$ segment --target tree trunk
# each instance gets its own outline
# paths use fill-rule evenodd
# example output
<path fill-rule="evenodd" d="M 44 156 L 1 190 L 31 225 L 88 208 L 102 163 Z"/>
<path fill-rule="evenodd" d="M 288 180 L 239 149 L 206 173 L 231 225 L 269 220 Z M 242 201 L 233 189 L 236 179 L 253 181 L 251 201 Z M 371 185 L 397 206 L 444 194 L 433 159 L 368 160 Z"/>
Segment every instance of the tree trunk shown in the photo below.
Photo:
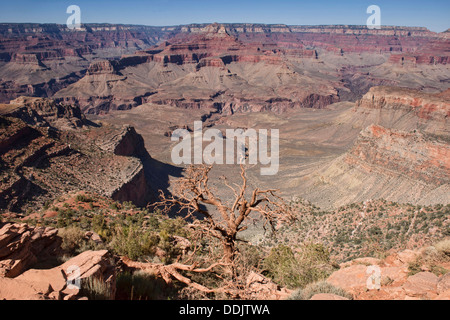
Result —
<path fill-rule="evenodd" d="M 223 241 L 224 254 L 225 262 L 229 265 L 228 269 L 230 273 L 234 278 L 235 274 L 235 268 L 234 263 L 236 250 L 235 246 L 236 234 L 234 234 L 226 237 Z"/>
<path fill-rule="evenodd" d="M 224 255 L 226 263 L 232 263 L 234 259 L 235 251 L 234 242 L 225 240 L 224 243 Z"/>

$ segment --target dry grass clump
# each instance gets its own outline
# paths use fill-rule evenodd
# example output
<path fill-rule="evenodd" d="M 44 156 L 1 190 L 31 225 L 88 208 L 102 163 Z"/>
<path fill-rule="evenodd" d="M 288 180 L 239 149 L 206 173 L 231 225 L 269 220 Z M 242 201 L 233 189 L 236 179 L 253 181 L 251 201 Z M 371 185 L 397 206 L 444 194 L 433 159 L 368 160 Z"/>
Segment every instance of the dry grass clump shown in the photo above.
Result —
<path fill-rule="evenodd" d="M 343 289 L 335 286 L 325 281 L 318 281 L 320 282 L 315 282 L 308 285 L 303 289 L 299 289 L 293 292 L 289 299 L 290 300 L 310 300 L 314 295 L 319 294 L 333 294 L 350 299 L 352 301 L 353 297 Z"/>

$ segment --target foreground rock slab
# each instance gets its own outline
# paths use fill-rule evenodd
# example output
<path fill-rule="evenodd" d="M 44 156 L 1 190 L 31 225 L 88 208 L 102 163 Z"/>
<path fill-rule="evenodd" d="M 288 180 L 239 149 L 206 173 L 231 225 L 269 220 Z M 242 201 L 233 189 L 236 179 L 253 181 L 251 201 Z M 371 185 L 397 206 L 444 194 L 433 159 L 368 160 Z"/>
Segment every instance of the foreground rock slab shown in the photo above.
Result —
<path fill-rule="evenodd" d="M 104 288 L 104 298 L 114 299 L 115 293 L 115 283 L 116 277 L 114 265 L 110 262 L 110 256 L 107 250 L 99 251 L 86 251 L 57 267 L 47 270 L 31 269 L 13 279 L 4 277 L 0 277 L 0 299 L 13 300 L 41 300 L 45 299 L 58 300 L 70 300 L 83 298 L 81 295 L 89 291 L 89 283 L 95 279 L 101 283 Z M 80 287 L 76 286 L 79 282 Z"/>
<path fill-rule="evenodd" d="M 43 260 L 56 253 L 61 243 L 61 238 L 57 236 L 58 229 L 46 227 L 31 227 L 26 224 L 13 223 L 0 224 L 0 276 L 13 278 L 20 274 L 34 264 Z"/>

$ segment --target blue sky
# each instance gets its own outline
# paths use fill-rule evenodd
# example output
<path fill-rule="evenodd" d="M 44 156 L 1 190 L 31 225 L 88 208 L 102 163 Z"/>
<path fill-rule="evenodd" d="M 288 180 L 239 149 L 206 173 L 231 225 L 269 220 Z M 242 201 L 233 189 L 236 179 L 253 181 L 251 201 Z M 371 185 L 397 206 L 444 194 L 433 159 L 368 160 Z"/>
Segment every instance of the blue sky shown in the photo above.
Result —
<path fill-rule="evenodd" d="M 1 0 L 0 9 L 0 22 L 28 22 L 51 23 L 65 23 L 69 15 L 65 12 L 68 6 L 74 4 L 80 6 L 82 23 L 98 22 L 153 25 L 157 26 L 196 23 L 210 23 L 214 22 L 225 23 L 239 22 L 258 23 L 282 23 L 292 25 L 344 24 L 351 24 L 364 25 L 369 15 L 365 12 L 368 6 L 374 4 L 381 8 L 382 25 L 423 26 L 433 31 L 440 32 L 450 28 L 450 0 L 347 0 L 310 0 L 306 1 L 298 0 L 195 0 L 56 0 L 15 0 L 9 1 Z"/>

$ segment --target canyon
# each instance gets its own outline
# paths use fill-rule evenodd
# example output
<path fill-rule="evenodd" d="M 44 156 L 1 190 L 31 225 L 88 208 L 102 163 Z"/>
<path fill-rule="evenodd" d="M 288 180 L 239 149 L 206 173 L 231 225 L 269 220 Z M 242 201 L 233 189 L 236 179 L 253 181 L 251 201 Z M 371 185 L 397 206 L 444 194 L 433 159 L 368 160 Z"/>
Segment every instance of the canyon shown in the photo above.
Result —
<path fill-rule="evenodd" d="M 432 92 L 442 91 L 448 87 L 446 72 L 449 49 L 448 31 L 441 33 L 430 32 L 426 28 L 384 27 L 380 30 L 370 30 L 362 26 L 304 26 L 237 24 L 192 25 L 169 27 L 156 27 L 88 24 L 80 31 L 71 31 L 62 25 L 14 24 L 0 24 L 0 101 L 7 102 L 20 95 L 56 98 L 58 102 L 78 103 L 83 111 L 97 114 L 116 109 L 128 109 L 147 102 L 172 105 L 185 108 L 198 108 L 213 107 L 224 113 L 269 110 L 282 112 L 289 108 L 306 107 L 322 108 L 335 102 L 349 100 L 356 101 L 372 86 L 385 84 L 421 89 Z M 183 88 L 183 95 L 174 88 Z"/>
<path fill-rule="evenodd" d="M 192 130 L 194 122 L 201 120 L 208 126 L 222 130 L 240 128 L 281 128 L 281 166 L 279 175 L 270 179 L 253 174 L 255 182 L 280 187 L 287 197 L 301 195 L 320 206 L 333 207 L 374 197 L 387 197 L 391 200 L 435 203 L 446 200 L 448 185 L 448 116 L 449 67 L 447 63 L 450 47 L 448 32 L 436 33 L 417 27 L 387 27 L 371 30 L 361 26 L 301 26 L 216 23 L 166 27 L 90 24 L 84 25 L 81 31 L 72 31 L 61 25 L 0 24 L 0 76 L 1 80 L 0 100 L 10 102 L 10 106 L 34 105 L 25 109 L 20 107 L 5 115 L 28 120 L 27 125 L 11 135 L 16 136 L 34 126 L 64 129 L 65 144 L 80 132 L 102 151 L 136 160 L 121 176 L 133 175 L 127 185 L 140 188 L 153 180 L 153 192 L 168 188 L 170 177 L 178 177 L 183 168 L 172 165 L 169 149 L 171 133 L 178 128 Z M 132 198 L 143 205 L 146 189 L 134 196 L 128 191 L 119 191 L 125 178 L 116 186 L 100 192 L 123 200 Z M 110 165 L 103 169 L 96 159 L 92 165 L 113 180 L 117 175 Z M 42 102 L 57 116 L 42 117 Z M 217 174 L 232 174 L 231 167 L 217 168 Z M 405 165 L 393 167 L 389 175 L 381 169 L 401 162 Z M 412 186 L 417 186 L 417 194 L 404 197 Z M 418 149 L 411 153 L 408 149 L 413 141 Z M 49 134 L 34 133 L 45 141 Z M 75 151 L 63 149 L 65 155 Z M 19 95 L 36 96 L 25 99 Z M 422 175 L 413 173 L 423 169 Z"/>
<path fill-rule="evenodd" d="M 147 272 L 168 285 L 192 283 L 183 278 L 197 267 L 178 270 L 168 263 L 172 254 L 183 260 L 191 247 L 192 225 L 184 225 L 178 211 L 163 217 L 157 205 L 159 192 L 170 195 L 174 181 L 182 177 L 187 166 L 175 162 L 171 153 L 178 142 L 171 136 L 180 129 L 190 136 L 213 129 L 221 132 L 225 143 L 228 131 L 253 129 L 257 132 L 279 132 L 279 164 L 275 175 L 260 175 L 266 165 L 258 162 L 245 165 L 248 189 L 271 190 L 299 210 L 295 224 L 276 228 L 285 238 L 275 243 L 260 221 L 245 222 L 238 240 L 267 254 L 282 243 L 300 252 L 299 244 L 319 241 L 330 248 L 331 257 L 339 262 L 339 268 L 327 276 L 327 281 L 346 290 L 356 299 L 448 298 L 448 275 L 440 272 L 449 266 L 447 249 L 439 249 L 439 260 L 432 271 L 426 264 L 428 246 L 448 237 L 450 181 L 450 30 L 438 34 L 421 27 L 384 26 L 379 29 L 348 25 L 300 26 L 235 23 L 194 24 L 165 27 L 84 23 L 79 31 L 69 30 L 65 25 L 0 23 L 0 298 L 24 299 L 85 299 L 79 291 L 67 289 L 67 267 L 72 263 L 82 263 L 82 277 L 86 282 L 94 276 L 107 286 L 107 299 L 128 295 L 116 291 L 116 272 Z M 231 209 L 237 191 L 229 187 L 240 185 L 242 177 L 239 163 L 215 165 L 209 172 L 210 186 Z M 261 273 L 251 273 L 245 283 L 251 298 L 285 299 L 293 292 L 278 285 Z M 361 281 L 369 262 L 393 277 L 379 292 L 367 291 Z M 76 228 L 85 252 L 72 251 L 68 261 L 38 269 L 56 255 L 60 259 L 69 239 Z M 206 206 L 215 220 L 220 215 L 213 207 Z M 342 299 L 324 292 L 316 298 Z M 423 282 L 433 284 L 423 290 Z"/>

